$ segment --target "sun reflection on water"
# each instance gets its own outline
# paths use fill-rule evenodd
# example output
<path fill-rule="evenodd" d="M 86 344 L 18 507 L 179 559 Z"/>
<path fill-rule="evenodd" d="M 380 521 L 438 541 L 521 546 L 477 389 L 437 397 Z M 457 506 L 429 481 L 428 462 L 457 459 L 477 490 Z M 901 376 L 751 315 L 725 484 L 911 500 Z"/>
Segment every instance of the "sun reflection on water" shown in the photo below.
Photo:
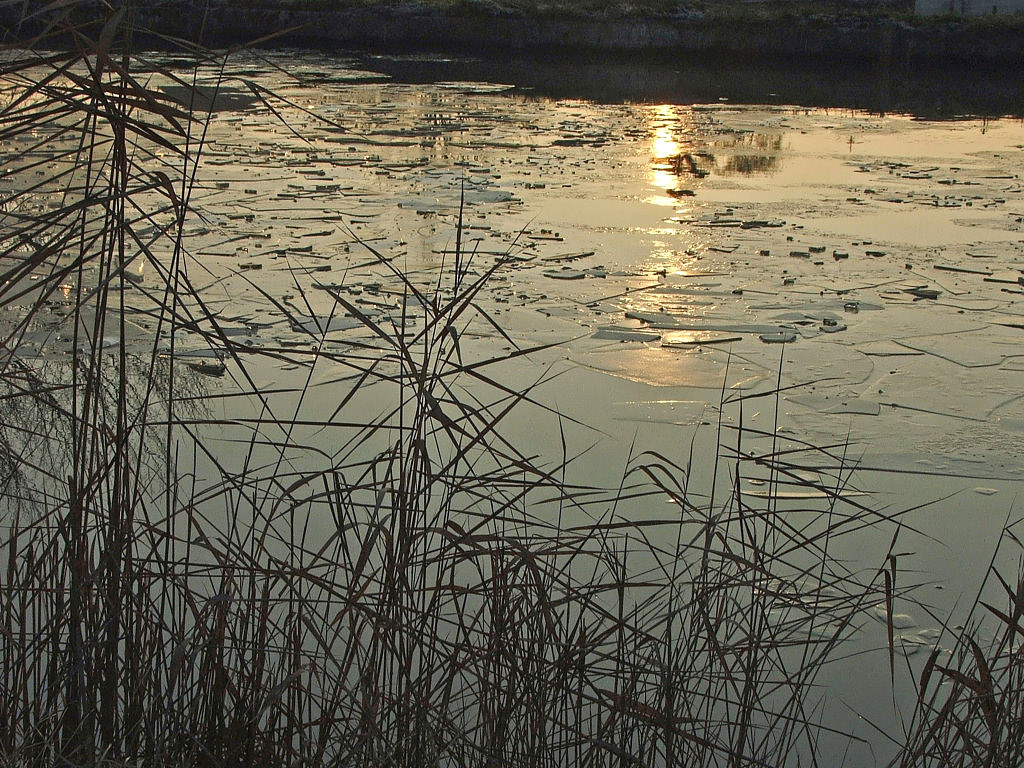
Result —
<path fill-rule="evenodd" d="M 774 175 L 781 169 L 781 157 L 785 147 L 784 134 L 754 124 L 741 130 L 707 132 L 698 129 L 699 115 L 692 106 L 664 104 L 650 107 L 647 112 L 646 123 L 650 138 L 648 180 L 657 191 L 651 202 L 665 206 L 674 205 L 685 211 L 693 207 L 686 204 L 687 199 L 695 195 L 699 181 L 711 175 L 722 177 L 736 176 L 745 177 Z"/>
<path fill-rule="evenodd" d="M 693 192 L 681 185 L 685 156 L 692 156 L 694 149 L 695 122 L 692 107 L 668 104 L 649 107 L 645 117 L 650 139 L 648 148 L 647 179 L 653 190 L 647 202 L 675 209 L 675 218 L 686 218 L 694 214 Z M 705 249 L 704 237 L 690 227 L 680 228 L 677 223 L 669 227 L 650 232 L 658 239 L 653 241 L 650 256 L 645 266 L 658 274 L 665 275 L 697 268 L 700 255 Z"/>
<path fill-rule="evenodd" d="M 663 205 L 676 205 L 676 198 L 670 194 L 676 191 L 679 183 L 680 158 L 692 148 L 692 141 L 689 136 L 692 131 L 692 108 L 667 104 L 652 107 L 647 119 L 651 137 L 649 181 L 660 193 L 653 201 Z"/>

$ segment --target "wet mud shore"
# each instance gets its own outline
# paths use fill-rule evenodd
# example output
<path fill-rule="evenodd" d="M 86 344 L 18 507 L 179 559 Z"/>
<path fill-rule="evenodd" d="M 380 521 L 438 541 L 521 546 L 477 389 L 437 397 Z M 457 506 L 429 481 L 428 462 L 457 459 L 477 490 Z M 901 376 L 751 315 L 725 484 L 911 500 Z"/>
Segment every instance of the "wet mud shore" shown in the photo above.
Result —
<path fill-rule="evenodd" d="M 933 65 L 1024 67 L 1024 22 L 1012 16 L 979 21 L 894 16 L 890 11 L 877 16 L 775 11 L 767 16 L 753 9 L 749 13 L 681 12 L 671 16 L 548 17 L 509 12 L 488 6 L 457 6 L 443 9 L 411 4 L 385 4 L 333 9 L 193 0 L 144 0 L 138 12 L 138 27 L 163 35 L 219 46 L 247 43 L 273 36 L 273 45 L 380 50 L 533 51 L 572 53 L 641 53 L 651 55 L 730 56 L 892 65 L 910 62 Z M 3 11 L 5 26 L 17 27 L 18 6 Z"/>

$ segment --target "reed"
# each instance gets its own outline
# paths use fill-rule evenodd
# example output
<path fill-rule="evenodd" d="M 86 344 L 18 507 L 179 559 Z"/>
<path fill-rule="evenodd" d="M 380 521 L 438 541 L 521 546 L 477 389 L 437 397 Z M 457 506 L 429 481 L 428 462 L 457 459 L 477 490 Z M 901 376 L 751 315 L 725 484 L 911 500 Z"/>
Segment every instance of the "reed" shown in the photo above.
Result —
<path fill-rule="evenodd" d="M 70 4 L 46 9 L 42 34 L 6 47 L 0 76 L 0 142 L 4 155 L 0 216 L 2 554 L 0 562 L 0 764 L 12 766 L 462 766 L 786 765 L 815 763 L 823 730 L 816 680 L 867 606 L 893 597 L 880 575 L 852 573 L 830 555 L 833 540 L 860 526 L 893 520 L 843 497 L 850 473 L 841 446 L 780 448 L 771 435 L 719 426 L 721 448 L 712 467 L 656 452 L 632 455 L 613 488 L 584 487 L 570 480 L 575 456 L 564 438 L 559 459 L 532 455 L 505 437 L 505 425 L 525 408 L 558 420 L 533 387 L 508 387 L 501 372 L 538 348 L 483 355 L 465 341 L 478 325 L 504 332 L 477 300 L 504 260 L 483 264 L 463 243 L 460 217 L 453 258 L 426 288 L 366 245 L 392 279 L 401 311 L 382 322 L 338 289 L 329 289 L 335 311 L 361 323 L 363 339 L 339 350 L 294 307 L 311 304 L 303 292 L 290 304 L 264 297 L 311 341 L 308 350 L 257 348 L 228 334 L 200 286 L 203 261 L 189 252 L 188 231 L 208 115 L 169 100 L 147 83 L 155 76 L 194 91 L 194 84 L 132 51 L 132 8 L 115 4 L 94 21 Z M 934 754 L 961 764 L 1004 765 L 1020 744 L 1020 585 L 1002 582 L 1012 604 L 990 609 L 1006 629 L 991 658 L 965 638 L 960 668 L 930 660 L 929 671 L 954 681 L 946 700 L 927 679 L 906 759 Z M 813 526 L 796 525 L 773 502 L 738 492 L 749 468 L 822 492 L 829 506 Z M 230 367 L 233 384 L 215 390 L 177 354 L 183 339 L 198 336 Z M 303 382 L 283 391 L 261 391 L 253 372 L 265 360 L 288 360 L 307 371 Z M 333 412 L 300 419 L 316 371 L 335 372 Z M 191 49 L 197 78 L 222 71 L 223 60 Z M 835 481 L 810 483 L 801 472 L 811 461 Z M 723 399 L 740 415 L 752 398 Z M 668 511 L 631 517 L 639 505 Z M 720 474 L 732 491 L 716 497 Z"/>
<path fill-rule="evenodd" d="M 982 766 L 1004 768 L 1019 764 L 1024 750 L 1024 709 L 1021 704 L 1024 687 L 1024 561 L 1020 556 L 1023 549 L 1018 520 L 1005 526 L 998 548 L 1016 553 L 1017 565 L 1014 574 L 995 567 L 997 549 L 984 581 L 970 608 L 965 626 L 944 628 L 943 638 L 951 647 L 947 655 L 939 645 L 931 652 L 917 679 L 917 699 L 897 752 L 890 765 L 902 768 L 936 765 Z"/>

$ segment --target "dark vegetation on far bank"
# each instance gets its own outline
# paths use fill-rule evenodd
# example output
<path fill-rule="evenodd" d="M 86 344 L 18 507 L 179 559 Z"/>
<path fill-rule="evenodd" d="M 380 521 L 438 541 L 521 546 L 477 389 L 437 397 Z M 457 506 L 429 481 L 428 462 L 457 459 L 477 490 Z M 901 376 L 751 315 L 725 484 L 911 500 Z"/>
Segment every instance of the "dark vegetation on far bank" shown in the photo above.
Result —
<path fill-rule="evenodd" d="M 773 2 L 724 2 L 677 3 L 670 0 L 640 0 L 634 3 L 563 0 L 422 0 L 418 2 L 357 0 L 143 0 L 137 3 L 139 26 L 159 34 L 139 36 L 139 44 L 156 45 L 166 36 L 217 47 L 241 44 L 272 36 L 275 45 L 374 50 L 427 50 L 455 52 L 534 51 L 569 55 L 601 52 L 670 56 L 716 56 L 892 65 L 923 63 L 939 66 L 991 65 L 1024 69 L 1024 18 L 1023 14 L 973 17 L 922 17 L 914 15 L 912 4 L 902 1 L 846 2 L 839 0 L 777 0 Z M 32 5 L 14 2 L 0 7 L 0 16 L 11 28 L 34 29 L 18 22 Z M 103 4 L 91 0 L 82 15 L 94 15 Z"/>
<path fill-rule="evenodd" d="M 56 7 L 35 39 L 10 39 L 0 61 L 0 341 L 0 766 L 131 766 L 762 766 L 813 763 L 824 732 L 816 680 L 869 608 L 908 600 L 894 551 L 877 553 L 877 568 L 852 573 L 831 554 L 836 539 L 869 524 L 897 530 L 901 513 L 877 511 L 842 496 L 851 479 L 841 446 L 781 448 L 766 434 L 722 427 L 718 458 L 708 466 L 691 466 L 686 455 L 633 455 L 610 488 L 580 488 L 565 479 L 579 449 L 568 444 L 552 465 L 503 439 L 504 424 L 519 409 L 542 408 L 534 391 L 506 387 L 499 370 L 530 350 L 466 359 L 459 341 L 474 327 L 503 332 L 476 301 L 503 260 L 485 263 L 463 248 L 460 221 L 452 222 L 455 252 L 428 289 L 396 269 L 390 273 L 402 310 L 385 324 L 338 292 L 335 313 L 357 321 L 365 333 L 340 353 L 313 327 L 303 348 L 257 348 L 228 333 L 203 291 L 204 262 L 189 246 L 208 114 L 168 98 L 148 80 L 172 80 L 189 93 L 195 77 L 220 78 L 222 57 L 187 48 L 195 69 L 169 71 L 131 48 L 133 14 L 119 6 L 88 23 Z M 999 598 L 976 606 L 976 623 L 945 632 L 915 681 L 919 702 L 892 747 L 894 765 L 1016 767 L 1024 744 L 1024 578 L 992 572 Z M 309 388 L 262 392 L 248 374 L 267 359 L 336 370 L 334 411 L 312 424 L 290 416 Z M 825 496 L 813 524 L 796 524 L 772 501 L 739 494 L 743 474 L 754 470 Z M 180 345 L 200 338 L 217 354 L 197 370 L 179 360 Z M 726 399 L 723 409 L 772 408 L 778 393 Z M 890 617 L 886 662 L 892 675 L 906 673 Z M 663 512 L 640 523 L 621 513 L 639 499 Z M 224 371 L 213 360 L 231 366 L 233 385 L 211 389 L 206 374 Z M 353 405 L 371 387 L 386 407 L 370 413 Z M 830 471 L 835 485 L 807 481 L 807 466 Z M 321 434 L 329 431 L 346 449 L 325 455 Z M 715 476 L 730 477 L 730 491 L 715 497 Z M 292 309 L 267 296 L 286 317 L 303 327 Z M 1022 546 L 1009 526 L 1002 547 Z M 751 456 L 748 440 L 772 446 Z M 227 433 L 226 456 L 212 450 Z"/>

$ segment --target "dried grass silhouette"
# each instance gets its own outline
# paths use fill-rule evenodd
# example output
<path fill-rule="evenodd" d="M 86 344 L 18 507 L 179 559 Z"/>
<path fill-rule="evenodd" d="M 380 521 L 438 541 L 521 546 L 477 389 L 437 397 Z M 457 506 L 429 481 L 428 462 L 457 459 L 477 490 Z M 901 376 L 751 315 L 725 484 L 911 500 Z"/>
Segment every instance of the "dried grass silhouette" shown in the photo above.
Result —
<path fill-rule="evenodd" d="M 521 409 L 546 409 L 534 391 L 503 384 L 501 366 L 535 350 L 518 348 L 494 358 L 464 356 L 460 340 L 475 323 L 502 330 L 476 300 L 502 261 L 479 266 L 457 232 L 454 258 L 427 291 L 367 245 L 400 288 L 401 313 L 385 324 L 334 290 L 334 312 L 359 322 L 369 338 L 340 351 L 293 306 L 265 296 L 311 340 L 310 350 L 256 348 L 227 333 L 196 282 L 203 260 L 190 253 L 187 232 L 208 115 L 170 100 L 147 83 L 153 74 L 191 90 L 194 84 L 132 50 L 131 7 L 113 5 L 98 21 L 70 2 L 39 9 L 31 39 L 7 40 L 0 72 L 0 144 L 4 152 L 0 260 L 0 473 L 3 536 L 0 575 L 0 763 L 11 766 L 190 765 L 229 766 L 766 766 L 814 760 L 820 735 L 818 675 L 868 605 L 892 600 L 892 584 L 879 574 L 863 579 L 829 556 L 835 536 L 892 519 L 842 496 L 849 477 L 842 445 L 748 454 L 745 441 L 763 434 L 720 426 L 722 448 L 713 467 L 698 467 L 656 452 L 633 455 L 614 488 L 579 487 L 565 479 L 575 457 L 567 446 L 553 466 L 524 452 L 503 436 L 503 426 Z M 1021 755 L 1020 632 L 1024 588 L 1004 580 L 1008 606 L 985 606 L 1005 629 L 992 653 L 967 637 L 949 663 L 932 656 L 921 684 L 921 705 L 898 765 L 1006 765 Z M 741 476 L 751 466 L 825 494 L 830 507 L 814 527 L 797 527 L 772 502 L 740 495 Z M 295 362 L 310 371 L 306 384 L 286 392 L 261 392 L 250 372 L 262 357 Z M 315 368 L 338 370 L 334 411 L 314 421 L 297 417 Z M 217 355 L 197 371 L 183 363 L 177 350 L 184 339 L 202 338 Z M 666 513 L 640 523 L 618 513 L 619 505 L 646 499 Z M 197 75 L 221 71 L 223 57 L 191 48 Z M 835 485 L 810 484 L 800 471 L 811 459 L 835 478 Z M 228 364 L 235 384 L 211 395 L 204 373 L 222 373 Z M 209 441 L 210 428 L 226 429 L 236 442 L 228 456 Z M 356 403 L 370 387 L 387 407 L 370 415 Z M 727 471 L 735 492 L 721 499 L 708 492 Z M 223 407 L 236 414 L 222 423 L 213 414 Z M 722 403 L 742 413 L 747 398 Z"/>

